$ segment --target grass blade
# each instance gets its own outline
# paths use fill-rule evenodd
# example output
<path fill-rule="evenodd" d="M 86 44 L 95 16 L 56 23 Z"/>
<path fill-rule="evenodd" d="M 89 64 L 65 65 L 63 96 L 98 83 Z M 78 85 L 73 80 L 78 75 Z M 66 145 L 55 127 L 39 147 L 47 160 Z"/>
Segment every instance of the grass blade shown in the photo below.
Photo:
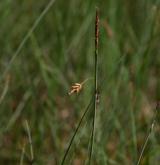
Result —
<path fill-rule="evenodd" d="M 42 19 L 46 14 L 53 4 L 54 4 L 55 0 L 50 0 L 50 2 L 48 4 L 36 20 L 32 26 L 22 40 L 17 49 L 10 60 L 0 80 L 1 81 L 3 79 L 10 68 L 15 59 L 18 55 L 27 41 L 28 39 L 39 24 Z"/>
<path fill-rule="evenodd" d="M 27 120 L 25 120 L 26 132 L 27 130 L 28 137 L 30 148 L 30 163 L 33 164 L 34 160 L 34 154 L 33 149 L 32 140 L 30 128 Z"/>
<path fill-rule="evenodd" d="M 136 164 L 136 165 L 140 165 L 140 163 L 142 159 L 144 151 L 148 143 L 150 137 L 153 131 L 156 121 L 156 120 L 158 113 L 158 109 L 160 108 L 160 104 L 158 103 L 157 102 L 156 111 L 152 122 L 147 136 L 146 137 L 145 141 L 141 150 L 140 155 Z"/>

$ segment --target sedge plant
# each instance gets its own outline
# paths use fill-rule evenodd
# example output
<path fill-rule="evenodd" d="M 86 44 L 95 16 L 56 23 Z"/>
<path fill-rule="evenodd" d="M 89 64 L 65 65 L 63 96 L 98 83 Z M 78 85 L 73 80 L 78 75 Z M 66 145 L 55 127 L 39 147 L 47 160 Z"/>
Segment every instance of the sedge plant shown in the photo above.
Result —
<path fill-rule="evenodd" d="M 64 165 L 66 160 L 67 156 L 68 155 L 72 145 L 75 138 L 86 115 L 89 110 L 90 110 L 93 104 L 93 108 L 92 125 L 91 136 L 90 141 L 89 143 L 91 144 L 89 152 L 89 164 L 91 164 L 92 156 L 94 148 L 95 131 L 96 121 L 96 114 L 98 102 L 98 67 L 98 50 L 99 32 L 99 12 L 97 8 L 96 10 L 95 27 L 95 54 L 94 58 L 95 62 L 94 67 L 94 92 L 93 96 L 89 102 L 89 103 L 84 112 L 78 124 L 66 150 L 62 159 L 61 164 L 62 165 Z M 80 83 L 75 83 L 71 88 L 71 92 L 70 90 L 69 95 L 70 95 L 74 93 L 79 93 L 83 87 L 81 86 L 89 80 L 89 78 Z"/>

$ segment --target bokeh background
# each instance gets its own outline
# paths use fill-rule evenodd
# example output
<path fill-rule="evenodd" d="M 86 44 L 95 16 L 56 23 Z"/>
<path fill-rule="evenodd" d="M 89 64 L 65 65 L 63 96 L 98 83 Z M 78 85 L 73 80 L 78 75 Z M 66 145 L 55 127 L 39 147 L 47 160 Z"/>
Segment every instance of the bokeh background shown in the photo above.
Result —
<path fill-rule="evenodd" d="M 96 123 L 96 131 L 93 158 L 93 164 L 102 165 L 124 165 L 135 164 L 140 154 L 141 149 L 150 128 L 155 112 L 156 101 L 160 99 L 160 0 L 101 0 L 97 1 L 93 0 L 50 0 L 41 0 L 37 1 L 29 0 L 1 0 L 0 3 L 0 164 L 5 165 L 10 165 L 19 164 L 25 144 L 25 152 L 23 164 L 30 164 L 29 159 L 26 155 L 30 155 L 30 148 L 25 123 L 25 119 L 29 123 L 31 135 L 33 143 L 34 160 L 33 164 L 42 165 L 55 165 L 59 164 L 64 154 L 68 144 L 82 115 L 92 96 L 94 68 L 94 28 L 96 5 L 99 9 L 100 13 L 99 65 L 99 75 L 98 80 L 100 88 L 100 102 L 98 108 Z M 88 146 L 91 130 L 92 116 L 90 111 L 86 116 L 76 137 L 73 145 L 67 157 L 66 164 L 80 165 L 85 164 L 88 158 Z M 146 165 L 158 165 L 160 161 L 160 128 L 158 120 L 157 121 L 144 153 L 141 164 Z M 84 86 L 82 91 L 78 94 L 68 95 L 71 85 L 76 82 L 81 82 L 87 78 L 91 78 Z"/>

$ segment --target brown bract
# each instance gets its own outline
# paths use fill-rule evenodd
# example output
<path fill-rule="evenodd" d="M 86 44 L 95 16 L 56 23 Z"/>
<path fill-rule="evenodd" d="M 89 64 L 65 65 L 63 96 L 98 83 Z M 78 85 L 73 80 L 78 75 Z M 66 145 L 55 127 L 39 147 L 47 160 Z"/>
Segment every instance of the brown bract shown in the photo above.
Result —
<path fill-rule="evenodd" d="M 78 83 L 75 83 L 75 84 L 71 86 L 71 91 L 70 89 L 69 95 L 73 94 L 74 93 L 79 93 L 80 92 L 82 88 L 82 84 Z"/>

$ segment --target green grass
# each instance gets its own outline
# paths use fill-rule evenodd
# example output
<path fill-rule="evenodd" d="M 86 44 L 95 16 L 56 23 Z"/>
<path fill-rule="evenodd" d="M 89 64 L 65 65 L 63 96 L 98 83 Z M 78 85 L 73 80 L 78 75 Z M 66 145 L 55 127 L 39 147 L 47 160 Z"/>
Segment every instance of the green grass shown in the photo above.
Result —
<path fill-rule="evenodd" d="M 34 164 L 43 165 L 60 164 L 80 119 L 92 96 L 95 82 L 91 80 L 86 83 L 82 91 L 77 95 L 68 96 L 68 92 L 72 83 L 80 82 L 94 75 L 94 28 L 96 5 L 100 11 L 100 25 L 98 73 L 98 80 L 100 87 L 100 103 L 97 110 L 96 119 L 94 143 L 92 159 L 92 164 L 105 165 L 126 165 L 131 164 L 135 165 L 139 157 L 154 116 L 154 111 L 157 100 L 160 100 L 160 53 L 159 49 L 160 37 L 160 0 L 143 0 L 139 1 L 127 0 L 89 1 L 71 0 L 67 1 L 49 0 L 45 1 L 41 0 L 37 1 L 25 0 L 1 0 L 0 5 L 0 18 L 1 22 L 0 35 L 0 164 L 12 165 L 17 164 L 22 160 L 24 165 L 29 163 L 28 157 L 30 154 L 30 146 L 24 122 L 28 120 L 32 141 L 32 145 L 34 153 Z M 67 155 L 66 164 L 87 164 L 91 142 L 90 140 L 91 136 L 93 112 L 91 106 L 90 110 L 84 118 Z M 157 121 L 147 143 L 141 160 L 141 164 L 146 165 L 158 165 L 160 150 L 159 117 L 157 117 Z M 24 143 L 26 144 L 24 153 Z"/>

